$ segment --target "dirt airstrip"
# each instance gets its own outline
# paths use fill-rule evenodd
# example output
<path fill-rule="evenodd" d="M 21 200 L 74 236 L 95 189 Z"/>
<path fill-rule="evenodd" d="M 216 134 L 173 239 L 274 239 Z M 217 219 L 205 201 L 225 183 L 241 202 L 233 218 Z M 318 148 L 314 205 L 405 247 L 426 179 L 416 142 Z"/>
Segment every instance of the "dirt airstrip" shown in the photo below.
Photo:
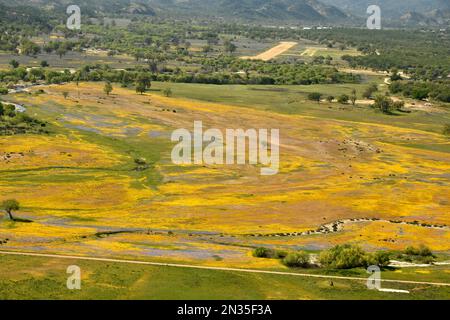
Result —
<path fill-rule="evenodd" d="M 268 61 L 275 58 L 280 55 L 289 50 L 298 44 L 297 42 L 280 42 L 280 44 L 256 56 L 251 57 L 247 56 L 241 57 L 242 59 L 255 60 L 259 60 Z"/>

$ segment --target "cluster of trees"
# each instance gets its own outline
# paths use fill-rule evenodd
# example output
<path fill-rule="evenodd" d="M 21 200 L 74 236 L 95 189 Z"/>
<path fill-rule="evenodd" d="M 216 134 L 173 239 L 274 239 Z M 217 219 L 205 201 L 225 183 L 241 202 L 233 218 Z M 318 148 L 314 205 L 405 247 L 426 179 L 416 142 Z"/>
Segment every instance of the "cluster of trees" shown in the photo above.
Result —
<path fill-rule="evenodd" d="M 34 56 L 40 53 L 41 51 L 41 47 L 35 43 L 27 39 L 24 39 L 21 44 L 20 47 L 20 53 L 24 55 Z"/>
<path fill-rule="evenodd" d="M 379 110 L 383 113 L 388 114 L 392 114 L 397 111 L 400 112 L 407 112 L 403 109 L 405 105 L 404 101 L 398 100 L 394 100 L 388 96 L 380 94 L 376 95 L 375 94 L 378 90 L 377 84 L 372 84 L 366 88 L 362 94 L 364 98 L 374 100 L 372 107 Z M 346 104 L 350 103 L 353 105 L 355 105 L 357 101 L 357 93 L 355 89 L 353 89 L 350 95 L 342 94 L 336 97 L 332 95 L 324 96 L 324 94 L 317 92 L 312 92 L 307 95 L 308 100 L 314 101 L 320 103 L 324 97 L 326 101 L 330 103 L 336 100 L 339 104 Z"/>
<path fill-rule="evenodd" d="M 208 24 L 156 18 L 134 17 L 129 25 L 121 26 L 89 23 L 83 23 L 83 30 L 75 32 L 62 28 L 53 20 L 48 20 L 54 31 L 65 34 L 66 39 L 59 41 L 51 41 L 41 47 L 30 40 L 33 33 L 25 26 L 12 28 L 9 24 L 0 24 L 0 43 L 0 47 L 13 52 L 19 47 L 22 54 L 35 55 L 40 52 L 55 53 L 61 57 L 69 51 L 81 51 L 87 48 L 95 48 L 107 50 L 109 55 L 126 54 L 134 56 L 137 62 L 144 62 L 151 73 L 152 80 L 195 83 L 228 84 L 265 84 L 300 85 L 334 83 L 355 83 L 361 81 L 358 76 L 340 72 L 331 66 L 332 57 L 314 57 L 312 64 L 280 62 L 246 61 L 232 55 L 240 45 L 239 40 L 245 37 L 252 39 L 310 39 L 331 47 L 356 47 L 365 55 L 359 56 L 343 56 L 353 66 L 370 67 L 383 70 L 401 69 L 412 76 L 413 80 L 429 80 L 433 82 L 420 82 L 400 88 L 396 83 L 394 90 L 402 90 L 406 96 L 420 97 L 425 94 L 440 101 L 449 101 L 448 82 L 444 80 L 450 72 L 450 63 L 448 59 L 448 50 L 450 39 L 444 34 L 439 33 L 385 30 L 373 33 L 369 30 L 338 28 L 315 30 L 304 30 L 289 28 L 270 28 L 259 26 L 246 26 L 216 22 Z M 0 74 L 7 82 L 19 79 L 27 81 L 44 80 L 49 83 L 56 83 L 69 81 L 74 77 L 66 73 L 33 71 L 29 76 L 20 69 L 14 74 Z M 77 77 L 89 81 L 105 81 L 127 83 L 136 83 L 134 74 L 142 71 L 136 68 L 126 75 L 115 73 L 111 70 L 103 72 L 94 70 Z M 190 50 L 192 40 L 206 41 L 202 51 Z M 353 95 L 342 95 L 340 101 L 344 103 L 354 102 Z M 376 90 L 372 90 L 363 96 L 372 98 Z"/>
<path fill-rule="evenodd" d="M 399 260 L 413 263 L 417 263 L 428 264 L 433 263 L 436 259 L 436 257 L 430 249 L 423 245 L 417 247 L 409 246 L 404 250 L 400 252 L 393 253 L 394 257 Z"/>
<path fill-rule="evenodd" d="M 344 83 L 356 83 L 361 79 L 357 76 L 339 72 L 333 68 L 325 68 L 316 66 L 302 65 L 295 65 L 269 64 L 266 66 L 252 72 L 247 69 L 242 72 L 233 72 L 230 70 L 215 72 L 205 71 L 189 72 L 181 71 L 170 73 L 160 73 L 153 75 L 153 79 L 159 81 L 163 81 L 187 83 L 230 84 L 243 84 L 286 85 L 302 85 L 321 84 Z"/>
<path fill-rule="evenodd" d="M 321 252 L 319 259 L 321 265 L 328 268 L 335 269 L 348 269 L 360 267 L 366 267 L 372 265 L 377 265 L 381 267 L 384 267 L 388 265 L 390 260 L 390 253 L 386 251 L 381 251 L 373 253 L 368 253 L 358 246 L 345 244 L 343 245 L 338 245 L 328 250 Z"/>
<path fill-rule="evenodd" d="M 337 102 L 341 104 L 348 104 L 350 100 L 353 106 L 354 105 L 356 104 L 357 98 L 357 93 L 355 89 L 353 89 L 351 95 L 343 94 L 340 95 L 336 97 L 332 95 L 329 95 L 325 98 L 327 102 L 331 103 L 332 102 L 336 99 Z M 322 99 L 324 95 L 322 93 L 314 92 L 313 92 L 308 94 L 308 99 L 312 101 L 315 101 L 319 103 Z"/>
<path fill-rule="evenodd" d="M 446 102 L 450 103 L 450 80 L 448 81 L 437 81 L 433 82 L 415 81 L 395 81 L 391 83 L 389 87 L 389 91 L 394 94 L 400 93 L 407 97 L 415 99 L 422 100 L 430 98 L 439 101 Z"/>
<path fill-rule="evenodd" d="M 15 53 L 19 53 L 23 55 L 31 56 L 35 56 L 43 52 L 49 54 L 54 53 L 58 54 L 61 58 L 70 51 L 74 51 L 81 52 L 84 46 L 88 46 L 86 41 L 81 40 L 75 41 L 61 40 L 63 41 L 51 41 L 41 46 L 30 40 L 25 38 L 20 41 L 16 41 L 12 42 L 11 40 L 3 41 L 1 36 L 0 39 L 0 49 L 2 48 L 6 51 L 11 51 Z"/>
<path fill-rule="evenodd" d="M 374 93 L 378 91 L 378 86 L 375 84 L 371 84 L 370 86 L 365 89 L 362 95 L 365 99 L 372 99 L 374 94 Z"/>
<path fill-rule="evenodd" d="M 388 266 L 391 259 L 394 258 L 404 261 L 412 262 L 429 263 L 435 262 L 435 257 L 430 249 L 423 245 L 417 247 L 408 247 L 403 251 L 385 251 L 367 252 L 357 245 L 344 244 L 342 245 L 337 245 L 320 253 L 318 258 L 319 266 L 331 269 L 349 269 L 363 267 L 365 268 L 371 265 L 376 265 L 380 267 L 384 267 Z M 253 256 L 260 258 L 280 259 L 283 264 L 289 267 L 306 268 L 313 266 L 311 262 L 310 255 L 304 251 L 288 252 L 262 247 L 253 250 Z"/>
<path fill-rule="evenodd" d="M 24 113 L 17 113 L 13 105 L 5 104 L 0 103 L 0 135 L 11 135 L 29 133 L 39 134 L 50 133 L 46 129 L 46 123 L 31 117 Z"/>
<path fill-rule="evenodd" d="M 348 47 L 356 47 L 365 55 L 361 56 L 346 56 L 345 58 L 351 65 L 369 67 L 384 70 L 395 68 L 405 70 L 418 79 L 429 80 L 447 76 L 450 72 L 450 63 L 447 58 L 450 39 L 446 33 L 434 32 L 418 32 L 410 30 L 382 30 L 375 32 L 371 30 L 351 28 L 316 29 L 308 30 L 242 25 L 220 21 L 207 23 L 190 21 L 186 23 L 180 19 L 139 17 L 135 16 L 127 26 L 117 26 L 117 24 L 93 23 L 87 19 L 83 21 L 83 30 L 74 32 L 60 26 L 61 17 L 48 17 L 48 11 L 33 10 L 33 12 L 26 12 L 23 16 L 15 15 L 16 20 L 27 16 L 27 22 L 20 25 L 13 23 L 0 23 L 0 33 L 0 46 L 15 50 L 23 39 L 28 39 L 38 31 L 43 32 L 57 31 L 65 34 L 66 38 L 72 37 L 77 39 L 71 48 L 98 48 L 108 50 L 112 53 L 126 53 L 133 55 L 135 51 L 140 55 L 148 49 L 157 50 L 164 53 L 169 51 L 177 56 L 189 54 L 190 40 L 204 40 L 206 52 L 221 45 L 220 51 L 224 53 L 233 53 L 236 49 L 235 39 L 248 38 L 257 40 L 302 39 L 309 39 L 330 47 L 337 47 L 343 50 Z M 330 63 L 331 57 L 317 57 L 316 62 L 322 64 Z M 33 30 L 32 23 L 38 23 L 39 27 Z M 58 51 L 50 45 L 43 47 Z M 34 52 L 33 48 L 24 51 Z M 86 11 L 85 16 L 90 16 Z M 26 46 L 33 45 L 24 43 Z"/>
<path fill-rule="evenodd" d="M 358 76 L 342 73 L 333 68 L 326 65 L 331 63 L 331 57 L 318 57 L 315 63 L 320 65 L 306 65 L 302 63 L 287 63 L 252 61 L 245 61 L 230 55 L 238 48 L 235 42 L 236 36 L 242 35 L 255 38 L 254 33 L 261 34 L 269 31 L 251 27 L 250 31 L 238 26 L 232 26 L 225 24 L 199 25 L 182 23 L 178 21 L 141 20 L 137 19 L 126 27 L 107 27 L 87 23 L 81 32 L 74 34 L 72 40 L 50 41 L 41 47 L 26 38 L 19 38 L 21 54 L 34 55 L 42 51 L 46 53 L 56 53 L 61 57 L 71 50 L 76 51 L 81 51 L 85 48 L 95 48 L 107 50 L 111 56 L 120 53 L 130 54 L 135 57 L 137 62 L 141 61 L 146 63 L 153 76 L 153 80 L 195 83 L 228 84 L 286 84 L 301 85 L 328 83 L 351 83 L 360 81 Z M 68 81 L 68 75 L 52 73 L 44 75 L 46 82 L 53 83 Z M 191 44 L 186 38 L 206 41 L 203 52 L 195 52 L 189 51 Z M 92 81 L 104 80 L 113 81 L 110 79 L 100 79 L 94 71 L 90 76 Z M 277 33 L 284 32 L 279 30 L 274 32 L 270 30 L 270 37 L 278 38 Z M 163 66 L 166 62 L 177 67 L 173 69 Z M 192 68 L 177 68 L 180 64 L 192 66 Z M 214 51 L 220 50 L 218 56 Z M 200 64 L 200 69 L 195 69 Z"/>
<path fill-rule="evenodd" d="M 313 64 L 324 65 L 331 65 L 333 58 L 332 57 L 328 55 L 329 56 L 323 56 L 319 55 L 321 56 L 315 56 L 312 61 Z"/>
<path fill-rule="evenodd" d="M 231 56 L 221 55 L 213 59 L 205 58 L 194 60 L 191 63 L 198 63 L 202 65 L 201 72 L 210 74 L 220 71 L 226 71 L 229 75 L 237 72 L 244 73 L 242 80 L 245 83 L 253 83 L 280 84 L 287 85 L 291 84 L 296 85 L 303 85 L 329 83 L 357 83 L 361 81 L 360 76 L 341 72 L 333 67 L 322 65 L 319 66 L 306 64 L 302 62 L 296 61 L 292 62 L 288 61 L 271 61 L 267 62 L 261 61 L 244 60 Z"/>
<path fill-rule="evenodd" d="M 270 63 L 261 68 L 261 70 L 256 70 L 261 74 L 274 79 L 274 84 L 308 85 L 313 84 L 338 83 L 356 83 L 360 80 L 359 76 L 351 74 L 339 72 L 337 69 L 328 67 L 306 65 L 301 63 L 293 64 L 288 63 L 284 64 Z"/>
<path fill-rule="evenodd" d="M 443 33 L 436 31 L 382 30 L 374 33 L 369 30 L 343 29 L 314 30 L 302 31 L 303 37 L 324 43 L 328 42 L 345 44 L 347 46 L 356 47 L 363 55 L 357 56 L 343 55 L 343 60 L 347 61 L 351 67 L 360 67 L 388 71 L 403 70 L 412 80 L 405 82 L 398 82 L 402 79 L 395 71 L 391 93 L 402 92 L 405 96 L 417 99 L 431 98 L 443 102 L 450 102 L 450 86 L 449 82 L 450 68 L 450 61 L 448 57 L 448 47 L 450 47 L 450 38 L 447 33 Z"/>
<path fill-rule="evenodd" d="M 323 43 L 338 43 L 350 47 L 356 47 L 364 55 L 358 56 L 351 56 L 347 55 L 343 57 L 353 67 L 362 67 L 388 71 L 395 68 L 404 70 L 411 75 L 415 79 L 430 80 L 434 80 L 447 77 L 450 72 L 450 63 L 447 49 L 450 45 L 450 39 L 447 34 L 438 32 L 419 32 L 411 30 L 381 30 L 373 33 L 371 30 L 357 29 L 334 28 L 335 29 L 313 30 L 304 30 L 299 32 L 305 38 Z"/>
<path fill-rule="evenodd" d="M 395 101 L 389 97 L 385 95 L 377 95 L 375 98 L 374 102 L 373 107 L 381 111 L 382 113 L 387 114 L 391 114 L 395 111 L 397 111 L 402 112 L 405 104 L 404 101 L 399 100 Z"/>
<path fill-rule="evenodd" d="M 138 67 L 131 70 L 116 70 L 106 65 L 86 65 L 81 68 L 75 73 L 70 73 L 68 69 L 60 72 L 43 68 L 32 68 L 28 70 L 26 68 L 15 66 L 13 70 L 0 71 L 0 82 L 11 83 L 15 83 L 21 80 L 34 83 L 40 80 L 49 83 L 61 83 L 71 81 L 106 81 L 120 83 L 127 86 L 137 82 L 136 77 L 145 77 L 154 81 L 189 83 L 226 84 L 283 84 L 287 85 L 300 84 L 304 85 L 326 83 L 358 82 L 360 78 L 347 74 L 338 72 L 336 69 L 301 64 L 297 65 L 280 64 L 272 63 L 274 64 L 260 65 L 262 69 L 247 73 L 227 71 L 211 72 L 202 71 L 192 72 L 183 71 L 179 69 L 166 69 L 154 73 L 150 69 Z M 150 87 L 146 84 L 146 88 Z M 142 89 L 142 82 L 140 86 Z"/>
<path fill-rule="evenodd" d="M 20 35 L 15 32 L 10 32 L 13 31 L 9 28 L 11 27 L 1 26 L 0 24 L 0 50 L 2 51 L 11 52 L 15 52 L 20 43 L 20 39 L 21 39 Z"/>
<path fill-rule="evenodd" d="M 253 256 L 259 258 L 280 259 L 283 264 L 289 267 L 300 267 L 305 268 L 311 265 L 310 260 L 309 254 L 305 252 L 301 251 L 293 252 L 288 252 L 280 250 L 271 249 L 263 247 L 258 247 L 253 252 Z"/>
<path fill-rule="evenodd" d="M 15 107 L 12 105 L 4 104 L 0 102 L 0 117 L 8 116 L 9 117 L 14 117 L 16 116 Z M 1 117 L 0 119 L 2 119 Z"/>
<path fill-rule="evenodd" d="M 22 40 L 43 33 L 51 32 L 52 24 L 57 21 L 50 18 L 47 11 L 42 10 L 18 3 L 14 3 L 13 6 L 0 3 L 0 50 L 15 52 L 19 46 Z"/>
<path fill-rule="evenodd" d="M 412 79 L 419 80 L 437 80 L 445 78 L 450 74 L 450 66 L 442 67 L 444 66 L 432 66 L 404 63 L 399 62 L 404 62 L 403 57 L 398 51 L 389 55 L 384 55 L 382 56 L 375 53 L 368 55 L 356 56 L 343 55 L 342 59 L 348 62 L 351 67 L 357 67 L 359 66 L 379 70 L 388 71 L 392 69 L 401 68 L 411 75 Z M 426 61 L 422 62 L 426 64 Z"/>
<path fill-rule="evenodd" d="M 44 45 L 42 49 L 44 49 L 42 50 L 48 54 L 53 53 L 54 53 L 58 54 L 60 58 L 65 55 L 70 51 L 76 49 L 76 51 L 81 51 L 81 44 L 74 41 L 50 41 L 50 42 Z"/>
<path fill-rule="evenodd" d="M 286 257 L 287 253 L 287 252 L 279 250 L 272 249 L 264 247 L 257 247 L 253 252 L 253 256 L 259 258 L 282 258 Z"/>
<path fill-rule="evenodd" d="M 311 266 L 310 258 L 309 254 L 303 251 L 300 251 L 296 252 L 292 252 L 288 254 L 282 259 L 282 263 L 288 267 L 293 268 L 306 268 Z"/>

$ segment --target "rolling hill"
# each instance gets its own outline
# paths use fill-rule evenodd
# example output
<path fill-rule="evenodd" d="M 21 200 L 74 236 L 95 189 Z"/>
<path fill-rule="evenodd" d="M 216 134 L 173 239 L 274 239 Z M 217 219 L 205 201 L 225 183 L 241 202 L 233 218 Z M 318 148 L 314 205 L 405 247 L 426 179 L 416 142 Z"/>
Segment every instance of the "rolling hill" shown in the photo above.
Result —
<path fill-rule="evenodd" d="M 446 0 L 417 0 L 399 1 L 377 0 L 98 0 L 94 2 L 87 0 L 80 0 L 76 3 L 81 7 L 84 14 L 92 17 L 131 14 L 150 16 L 196 18 L 210 18 L 237 21 L 265 23 L 304 23 L 351 24 L 360 26 L 364 24 L 363 18 L 367 16 L 366 10 L 369 5 L 376 4 L 381 7 L 386 24 L 397 26 L 447 25 L 450 20 L 450 2 Z M 71 4 L 72 0 L 0 0 L 0 5 L 5 5 L 11 7 L 35 8 L 48 14 L 64 15 L 66 7 Z"/>
<path fill-rule="evenodd" d="M 236 18 L 254 20 L 261 20 L 265 19 L 276 20 L 300 20 L 304 21 L 321 20 L 326 20 L 335 21 L 345 19 L 349 16 L 335 7 L 330 5 L 325 5 L 318 1 L 314 0 L 183 0 L 173 0 L 169 1 L 157 0 L 150 0 L 151 5 L 161 10 L 170 9 L 178 11 L 182 13 L 191 13 L 197 15 L 204 15 L 221 17 L 226 18 Z"/>
<path fill-rule="evenodd" d="M 348 18 L 348 14 L 331 5 L 326 5 L 316 0 L 143 0 L 139 1 L 131 0 L 99 0 L 94 2 L 82 0 L 77 3 L 85 13 L 90 15 L 107 14 L 118 14 L 122 13 L 152 15 L 156 14 L 164 16 L 214 17 L 228 19 L 254 21 L 280 20 L 299 21 L 327 21 L 332 22 L 341 21 Z M 66 7 L 73 3 L 68 0 L 43 0 L 23 1 L 1 0 L 0 3 L 10 6 L 21 5 L 36 6 L 42 9 L 63 13 Z"/>
<path fill-rule="evenodd" d="M 398 0 L 394 1 L 390 0 L 321 0 L 322 3 L 335 6 L 346 12 L 359 16 L 365 16 L 368 5 L 379 5 L 382 11 L 382 15 L 393 20 L 397 20 L 400 19 L 405 22 L 439 23 L 439 19 L 448 18 L 450 10 L 450 2 L 447 0 Z"/>

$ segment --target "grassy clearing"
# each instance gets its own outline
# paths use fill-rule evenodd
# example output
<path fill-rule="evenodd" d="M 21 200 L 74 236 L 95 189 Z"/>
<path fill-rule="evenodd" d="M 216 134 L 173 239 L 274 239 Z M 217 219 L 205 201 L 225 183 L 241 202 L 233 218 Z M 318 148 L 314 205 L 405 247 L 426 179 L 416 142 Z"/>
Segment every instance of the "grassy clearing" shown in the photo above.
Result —
<path fill-rule="evenodd" d="M 444 124 L 450 122 L 450 112 L 438 113 L 414 112 L 397 116 L 385 115 L 365 105 L 354 106 L 323 102 L 319 104 L 308 100 L 307 95 L 312 92 L 320 92 L 325 96 L 332 95 L 336 97 L 342 94 L 350 95 L 353 89 L 357 90 L 358 99 L 362 99 L 362 95 L 368 84 L 311 85 L 307 86 L 262 86 L 214 85 L 192 84 L 162 83 L 154 83 L 152 89 L 155 94 L 162 94 L 162 89 L 169 87 L 173 90 L 173 97 L 191 99 L 209 102 L 228 104 L 254 109 L 269 111 L 286 114 L 294 114 L 310 116 L 326 119 L 344 120 L 361 123 L 374 123 L 436 132 L 441 134 Z"/>
<path fill-rule="evenodd" d="M 45 53 L 39 54 L 35 57 L 21 55 L 13 56 L 13 58 L 19 62 L 22 66 L 33 67 L 40 67 L 41 61 L 47 61 L 50 65 L 50 67 L 58 70 L 69 69 L 77 69 L 84 65 L 99 63 L 106 64 L 114 68 L 119 68 L 134 67 L 137 65 L 143 65 L 143 62 L 136 62 L 134 58 L 126 55 L 110 57 L 106 55 L 101 56 L 94 54 L 90 54 L 74 52 L 69 52 L 61 58 L 56 54 L 47 54 Z M 11 61 L 12 57 L 10 53 L 0 53 L 0 69 L 10 69 L 9 62 Z"/>

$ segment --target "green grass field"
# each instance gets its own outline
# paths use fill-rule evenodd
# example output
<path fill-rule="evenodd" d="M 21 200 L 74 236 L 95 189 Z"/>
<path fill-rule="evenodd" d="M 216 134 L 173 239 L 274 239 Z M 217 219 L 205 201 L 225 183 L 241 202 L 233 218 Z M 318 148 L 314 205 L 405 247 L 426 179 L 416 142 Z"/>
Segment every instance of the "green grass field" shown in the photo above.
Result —
<path fill-rule="evenodd" d="M 332 280 L 333 286 L 329 280 L 285 275 L 253 274 L 231 271 L 185 269 L 173 267 L 158 267 L 106 262 L 96 262 L 34 257 L 15 257 L 0 255 L 0 262 L 2 269 L 0 276 L 0 299 L 176 299 L 223 299 L 228 300 L 241 299 L 245 300 L 258 299 L 392 299 L 448 299 L 450 295 L 450 288 L 425 285 L 417 285 L 390 283 L 382 287 L 409 290 L 411 294 L 399 293 L 385 293 L 367 289 L 364 281 L 342 280 Z M 74 264 L 81 268 L 81 290 L 69 290 L 66 286 L 67 279 L 70 275 L 66 273 L 67 267 Z M 353 272 L 352 276 L 364 276 L 362 270 Z M 392 278 L 391 271 L 381 275 L 387 278 Z M 438 269 L 432 273 L 442 274 Z M 408 270 L 409 274 L 416 270 Z"/>
<path fill-rule="evenodd" d="M 450 106 L 442 107 L 445 112 L 437 113 L 426 113 L 420 111 L 400 114 L 395 116 L 383 114 L 367 105 L 359 105 L 355 106 L 321 102 L 320 104 L 307 100 L 307 94 L 313 92 L 319 92 L 325 96 L 332 95 L 336 97 L 342 94 L 350 95 L 353 89 L 357 90 L 358 99 L 362 98 L 362 94 L 368 83 L 358 84 L 310 85 L 306 86 L 265 86 L 219 85 L 168 83 L 154 82 L 152 86 L 152 93 L 162 94 L 162 90 L 169 87 L 173 90 L 173 97 L 228 104 L 286 114 L 296 114 L 330 119 L 343 120 L 361 123 L 372 123 L 383 124 L 405 128 L 410 128 L 441 133 L 444 125 L 450 122 Z M 369 83 L 382 83 L 382 77 L 369 77 Z"/>

